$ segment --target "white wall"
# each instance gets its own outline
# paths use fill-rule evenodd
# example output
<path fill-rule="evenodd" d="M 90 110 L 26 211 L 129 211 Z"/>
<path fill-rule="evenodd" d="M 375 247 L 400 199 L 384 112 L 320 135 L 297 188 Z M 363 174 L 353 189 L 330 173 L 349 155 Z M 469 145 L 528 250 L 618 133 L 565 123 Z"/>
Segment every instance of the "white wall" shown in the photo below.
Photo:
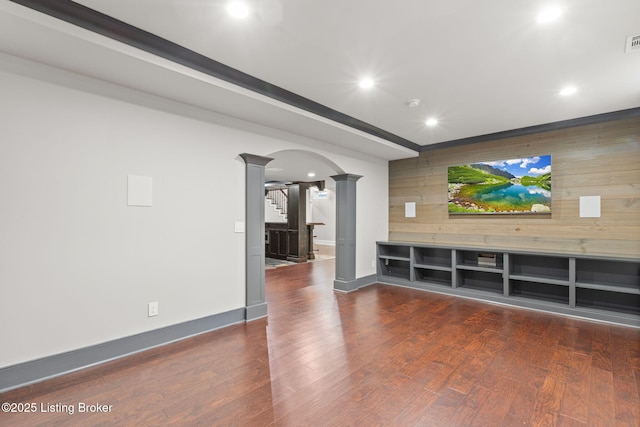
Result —
<path fill-rule="evenodd" d="M 234 233 L 234 222 L 244 219 L 244 164 L 237 154 L 244 152 L 261 155 L 283 149 L 301 148 L 319 152 L 339 164 L 345 171 L 366 176 L 358 184 L 358 276 L 375 273 L 370 264 L 375 254 L 375 240 L 386 238 L 388 228 L 386 187 L 388 162 L 332 150 L 332 145 L 316 142 L 313 148 L 270 136 L 167 112 L 183 108 L 176 104 L 162 111 L 145 105 L 171 103 L 165 100 L 134 103 L 122 101 L 122 97 L 101 96 L 107 84 L 66 73 L 67 82 L 82 81 L 83 90 L 17 75 L 0 60 L 0 113 L 4 119 L 0 132 L 0 329 L 2 340 L 0 368 L 23 362 L 202 317 L 244 307 L 244 234 Z M 127 174 L 145 175 L 154 178 L 153 207 L 127 207 Z M 147 302 L 159 301 L 159 317 L 147 318 Z M 147 95 L 131 91 L 129 98 L 145 100 Z M 26 62 L 22 65 L 36 69 L 41 66 Z M 226 209 L 218 209 L 223 199 Z"/>
<path fill-rule="evenodd" d="M 335 188 L 326 189 L 327 195 L 327 199 L 319 199 L 315 196 L 319 191 L 315 188 L 310 189 L 310 199 L 313 222 L 323 223 L 325 225 L 318 225 L 314 227 L 314 235 L 318 236 L 314 240 L 319 243 L 326 244 L 335 244 L 335 234 L 336 226 L 335 217 L 336 213 L 335 194 Z"/>
<path fill-rule="evenodd" d="M 363 177 L 357 181 L 357 205 L 356 220 L 357 224 L 356 235 L 356 278 L 364 277 L 375 273 L 376 241 L 383 241 L 388 239 L 388 209 L 380 209 L 380 203 L 383 199 L 388 201 L 388 168 L 385 164 L 384 170 L 380 170 L 373 165 L 362 165 L 359 172 L 352 172 Z"/>

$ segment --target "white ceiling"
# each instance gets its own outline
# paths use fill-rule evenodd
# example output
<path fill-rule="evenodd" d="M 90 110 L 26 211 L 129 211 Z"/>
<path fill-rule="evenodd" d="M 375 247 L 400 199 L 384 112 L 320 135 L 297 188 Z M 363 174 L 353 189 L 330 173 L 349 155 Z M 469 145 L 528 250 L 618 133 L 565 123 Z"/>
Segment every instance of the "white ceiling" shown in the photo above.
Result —
<path fill-rule="evenodd" d="M 285 150 L 270 154 L 266 156 L 274 159 L 267 164 L 265 171 L 265 176 L 267 180 L 281 182 L 302 182 L 325 181 L 325 187 L 330 188 L 335 188 L 335 181 L 329 177 L 344 174 L 344 170 L 330 160 L 312 152 L 300 150 Z"/>
<path fill-rule="evenodd" d="M 545 24 L 536 23 L 536 14 L 550 2 L 501 0 L 405 0 L 401 2 L 362 0 L 246 0 L 255 10 L 248 19 L 239 22 L 225 13 L 226 0 L 77 0 L 81 4 L 176 43 L 239 70 L 392 133 L 422 146 L 638 107 L 640 103 L 640 50 L 625 54 L 625 37 L 640 33 L 640 0 L 555 0 L 565 11 L 557 21 Z M 417 154 L 411 150 L 229 84 L 12 3 L 7 0 L 0 0 L 0 51 L 139 90 L 302 137 L 321 141 L 389 160 Z M 373 89 L 363 92 L 356 83 L 365 74 L 377 81 Z M 566 84 L 574 84 L 579 92 L 567 98 L 557 93 Z M 431 128 L 424 125 L 426 117 L 437 116 L 440 124 Z M 422 101 L 417 108 L 408 108 L 407 101 L 416 97 Z"/>
<path fill-rule="evenodd" d="M 640 51 L 624 54 L 626 36 L 640 33 L 640 0 L 560 0 L 528 1 L 498 0 L 404 0 L 400 2 L 361 0 L 322 1 L 314 0 L 245 0 L 256 12 L 244 21 L 233 20 L 225 11 L 226 0 L 79 0 L 82 4 L 186 47 L 237 69 L 386 130 L 421 145 L 453 140 L 631 108 L 640 106 Z M 537 12 L 550 3 L 560 5 L 565 11 L 558 21 L 545 24 L 536 22 Z M 359 76 L 371 75 L 379 83 L 372 91 L 364 92 L 357 87 Z M 574 97 L 561 98 L 557 92 L 566 84 L 576 85 L 580 90 Z M 440 125 L 434 128 L 424 127 L 424 120 L 431 115 L 439 117 Z M 413 98 L 421 99 L 421 106 L 409 109 L 405 102 Z"/>

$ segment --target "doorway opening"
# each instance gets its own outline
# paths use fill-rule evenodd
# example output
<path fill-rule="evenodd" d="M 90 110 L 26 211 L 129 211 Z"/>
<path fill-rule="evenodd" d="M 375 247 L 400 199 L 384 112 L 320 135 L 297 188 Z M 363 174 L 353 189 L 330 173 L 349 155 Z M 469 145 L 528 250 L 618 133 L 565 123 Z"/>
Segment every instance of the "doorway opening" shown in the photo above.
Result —
<path fill-rule="evenodd" d="M 343 170 L 331 160 L 319 154 L 310 151 L 293 149 L 279 151 L 268 155 L 272 160 L 265 166 L 265 269 L 271 269 L 324 260 L 331 260 L 335 258 L 336 231 L 336 185 L 331 176 L 343 174 Z"/>

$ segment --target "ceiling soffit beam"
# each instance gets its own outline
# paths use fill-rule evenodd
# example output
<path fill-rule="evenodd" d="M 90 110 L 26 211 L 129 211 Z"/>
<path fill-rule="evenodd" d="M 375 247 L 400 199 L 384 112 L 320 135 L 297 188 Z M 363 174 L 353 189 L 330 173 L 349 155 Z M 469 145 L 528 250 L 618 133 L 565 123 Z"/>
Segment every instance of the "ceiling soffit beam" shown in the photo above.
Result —
<path fill-rule="evenodd" d="M 640 117 L 640 107 L 589 116 L 579 118 L 560 121 L 546 124 L 532 126 L 511 130 L 448 141 L 426 146 L 421 146 L 420 152 L 425 152 L 440 149 L 456 147 L 489 141 L 492 141 L 539 133 L 564 129 L 574 127 L 636 117 Z"/>
<path fill-rule="evenodd" d="M 306 111 L 418 152 L 422 149 L 420 145 L 360 120 L 340 112 L 240 71 L 160 37 L 92 9 L 69 0 L 9 0 L 13 2 L 123 43 L 211 76 Z"/>

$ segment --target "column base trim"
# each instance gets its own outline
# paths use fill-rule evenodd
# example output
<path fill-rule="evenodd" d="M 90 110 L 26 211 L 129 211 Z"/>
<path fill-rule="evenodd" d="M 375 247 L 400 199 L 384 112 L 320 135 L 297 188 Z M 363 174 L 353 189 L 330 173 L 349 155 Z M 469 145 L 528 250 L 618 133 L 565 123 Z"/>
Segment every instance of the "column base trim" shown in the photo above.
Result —
<path fill-rule="evenodd" d="M 248 322 L 262 318 L 267 316 L 268 311 L 267 308 L 267 302 L 250 306 L 246 306 L 245 319 Z"/>
<path fill-rule="evenodd" d="M 351 292 L 359 289 L 363 287 L 371 285 L 377 283 L 377 277 L 374 273 L 373 275 L 366 276 L 352 280 L 347 281 L 335 279 L 334 282 L 334 290 L 341 292 Z"/>

